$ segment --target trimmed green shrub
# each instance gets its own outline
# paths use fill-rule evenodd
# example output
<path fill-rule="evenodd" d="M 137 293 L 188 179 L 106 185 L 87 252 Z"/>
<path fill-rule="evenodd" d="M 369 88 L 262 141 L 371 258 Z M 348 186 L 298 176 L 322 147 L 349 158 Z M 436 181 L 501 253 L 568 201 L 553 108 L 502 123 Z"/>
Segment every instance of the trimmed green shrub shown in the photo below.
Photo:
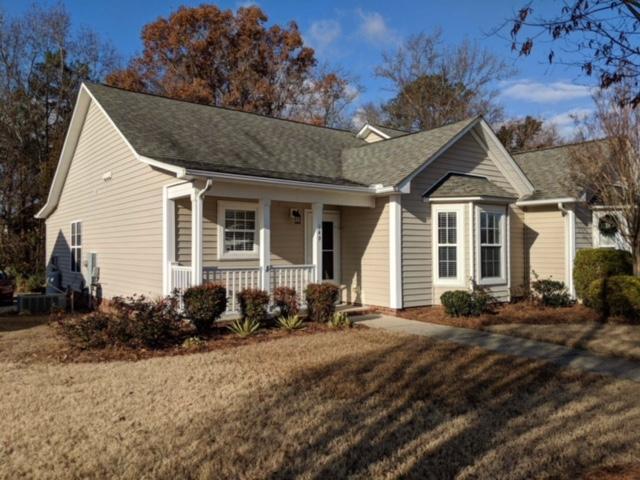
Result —
<path fill-rule="evenodd" d="M 443 306 L 447 315 L 455 317 L 464 316 L 471 316 L 473 311 L 473 297 L 471 292 L 462 290 L 456 290 L 452 291 L 447 291 L 442 294 L 440 298 L 441 303 Z"/>
<path fill-rule="evenodd" d="M 492 312 L 497 302 L 495 298 L 484 288 L 478 288 L 472 292 L 464 290 L 445 291 L 441 296 L 440 301 L 444 308 L 447 315 L 455 317 L 464 316 L 477 316 L 486 313 Z"/>
<path fill-rule="evenodd" d="M 586 302 L 587 291 L 594 280 L 605 278 L 617 275 L 631 275 L 633 271 L 632 257 L 630 253 L 622 250 L 606 249 L 582 249 L 576 252 L 573 275 L 575 288 L 578 298 Z"/>
<path fill-rule="evenodd" d="M 279 308 L 279 312 L 282 317 L 291 317 L 296 316 L 299 312 L 299 308 L 296 290 L 290 287 L 283 286 L 281 287 L 277 287 L 274 291 L 274 305 Z"/>
<path fill-rule="evenodd" d="M 261 326 L 266 322 L 268 314 L 269 296 L 267 292 L 259 289 L 248 288 L 241 291 L 236 295 L 239 303 L 242 317 L 243 320 L 248 320 L 252 322 L 258 322 Z"/>
<path fill-rule="evenodd" d="M 226 309 L 227 303 L 227 293 L 225 288 L 217 284 L 209 283 L 192 287 L 183 292 L 184 311 L 185 316 L 192 321 L 198 332 L 203 333 L 208 332 L 211 328 L 214 322 L 223 314 Z"/>
<path fill-rule="evenodd" d="M 335 312 L 335 305 L 339 297 L 339 290 L 337 286 L 326 283 L 321 283 L 317 284 L 309 284 L 305 290 L 305 294 L 308 312 L 308 317 L 311 321 L 318 322 L 328 322 L 333 316 Z"/>
<path fill-rule="evenodd" d="M 586 297 L 590 306 L 605 317 L 615 316 L 619 316 L 635 322 L 640 321 L 640 277 L 628 275 L 620 275 L 594 280 L 587 291 Z"/>
<path fill-rule="evenodd" d="M 564 282 L 547 279 L 538 279 L 532 283 L 532 289 L 538 302 L 544 306 L 555 307 L 565 307 L 569 306 L 573 303 Z"/>

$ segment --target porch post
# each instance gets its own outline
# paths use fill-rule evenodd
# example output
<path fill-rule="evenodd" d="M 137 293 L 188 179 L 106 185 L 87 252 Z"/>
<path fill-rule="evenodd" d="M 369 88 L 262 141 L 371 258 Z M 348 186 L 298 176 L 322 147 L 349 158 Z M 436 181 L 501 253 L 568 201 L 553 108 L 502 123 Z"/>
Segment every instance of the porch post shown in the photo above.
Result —
<path fill-rule="evenodd" d="M 170 295 L 174 285 L 172 285 L 172 276 L 171 265 L 175 258 L 175 201 L 169 198 L 168 188 L 166 185 L 163 189 L 163 241 L 162 245 L 163 251 L 163 295 Z"/>
<path fill-rule="evenodd" d="M 323 209 L 323 203 L 312 203 L 312 262 L 315 266 L 315 282 L 322 282 L 322 271 L 323 267 L 322 262 L 322 231 Z"/>
<path fill-rule="evenodd" d="M 193 286 L 202 284 L 203 248 L 203 197 L 199 194 L 200 190 L 194 187 L 191 193 L 191 235 L 192 233 L 191 244 L 192 284 Z"/>
<path fill-rule="evenodd" d="M 402 231 L 402 215 L 401 198 L 400 194 L 393 194 L 389 196 L 389 289 L 390 293 L 389 300 L 389 306 L 393 309 L 402 309 L 403 305 L 402 290 L 402 265 L 401 261 L 402 257 L 402 239 L 401 235 Z"/>
<path fill-rule="evenodd" d="M 260 227 L 259 250 L 260 274 L 261 288 L 270 293 L 270 280 L 271 254 L 270 250 L 271 224 L 271 199 L 260 199 L 259 206 L 259 223 Z"/>

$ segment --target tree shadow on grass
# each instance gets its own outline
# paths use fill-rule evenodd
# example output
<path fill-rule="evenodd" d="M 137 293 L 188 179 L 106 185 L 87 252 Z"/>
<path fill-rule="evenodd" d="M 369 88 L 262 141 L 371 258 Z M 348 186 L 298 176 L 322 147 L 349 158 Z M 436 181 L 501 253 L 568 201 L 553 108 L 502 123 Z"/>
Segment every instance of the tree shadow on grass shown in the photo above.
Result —
<path fill-rule="evenodd" d="M 257 387 L 223 412 L 214 412 L 192 429 L 188 438 L 201 438 L 209 447 L 196 450 L 191 459 L 201 470 L 188 476 L 212 475 L 218 478 L 538 478 L 576 478 L 584 472 L 607 463 L 632 459 L 640 446 L 640 411 L 637 405 L 638 385 L 554 368 L 544 364 L 427 339 L 399 338 L 393 345 L 385 344 L 365 354 L 342 355 L 339 360 L 296 369 L 284 384 Z M 176 448 L 180 448 L 180 432 L 176 432 Z M 168 471 L 158 471 L 159 476 L 170 476 Z M 637 395 L 624 394 L 625 388 Z"/>

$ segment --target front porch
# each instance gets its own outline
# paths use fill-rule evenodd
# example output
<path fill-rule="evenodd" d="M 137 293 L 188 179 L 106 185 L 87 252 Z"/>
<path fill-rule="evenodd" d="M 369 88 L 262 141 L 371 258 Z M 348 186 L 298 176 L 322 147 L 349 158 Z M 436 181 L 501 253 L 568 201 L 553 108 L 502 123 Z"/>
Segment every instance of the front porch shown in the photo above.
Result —
<path fill-rule="evenodd" d="M 246 288 L 258 288 L 266 291 L 272 296 L 275 289 L 282 286 L 295 288 L 302 306 L 307 284 L 326 281 L 341 286 L 343 302 L 359 303 L 360 298 L 351 294 L 350 283 L 361 282 L 362 273 L 359 267 L 363 254 L 348 246 L 354 242 L 347 241 L 349 260 L 343 259 L 343 231 L 341 227 L 341 217 L 353 218 L 374 210 L 377 201 L 372 195 L 309 189 L 251 186 L 244 184 L 201 182 L 195 181 L 165 187 L 163 240 L 165 257 L 164 292 L 168 294 L 176 290 L 181 292 L 192 286 L 208 282 L 216 282 L 226 287 L 228 296 L 227 315 L 240 313 L 236 294 Z M 346 233 L 350 239 L 351 233 L 350 226 Z"/>

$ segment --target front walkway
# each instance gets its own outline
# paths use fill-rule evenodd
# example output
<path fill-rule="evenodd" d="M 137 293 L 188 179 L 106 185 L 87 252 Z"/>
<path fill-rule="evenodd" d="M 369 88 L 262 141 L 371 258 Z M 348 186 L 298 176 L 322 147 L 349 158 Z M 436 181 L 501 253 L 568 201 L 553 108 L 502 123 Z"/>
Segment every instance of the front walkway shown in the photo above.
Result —
<path fill-rule="evenodd" d="M 588 372 L 592 372 L 640 382 L 640 362 L 616 358 L 604 357 L 585 351 L 554 344 L 476 330 L 441 325 L 378 314 L 354 317 L 355 321 L 371 328 L 376 328 L 393 332 L 425 336 L 471 346 L 476 346 L 500 353 L 528 358 L 545 360 L 563 367 L 569 367 Z"/>

